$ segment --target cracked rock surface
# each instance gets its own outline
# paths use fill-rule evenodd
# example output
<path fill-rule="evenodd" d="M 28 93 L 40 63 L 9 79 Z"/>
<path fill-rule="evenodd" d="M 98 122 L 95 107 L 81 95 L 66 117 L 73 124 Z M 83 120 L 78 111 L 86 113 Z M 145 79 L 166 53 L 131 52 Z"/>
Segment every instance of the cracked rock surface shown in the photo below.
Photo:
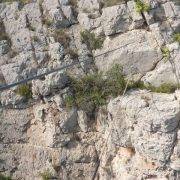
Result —
<path fill-rule="evenodd" d="M 0 174 L 11 176 L 13 180 L 41 180 L 45 173 L 49 179 L 72 180 L 92 180 L 96 179 L 103 180 L 142 180 L 146 179 L 161 180 L 180 180 L 180 93 L 178 89 L 172 93 L 160 93 L 134 88 L 117 97 L 111 97 L 107 100 L 107 104 L 98 108 L 91 114 L 77 107 L 67 108 L 65 104 L 66 97 L 72 94 L 69 76 L 80 78 L 98 71 L 104 74 L 116 64 L 122 65 L 125 76 L 134 80 L 141 80 L 144 84 L 158 87 L 164 84 L 179 85 L 180 77 L 180 43 L 174 40 L 174 34 L 180 33 L 180 5 L 179 0 L 140 0 L 150 8 L 146 11 L 137 12 L 137 1 L 101 0 L 33 0 L 13 1 L 0 0 L 0 87 L 42 74 L 63 66 L 69 67 L 30 81 L 32 99 L 27 102 L 18 92 L 18 86 L 0 92 Z M 82 36 L 83 31 L 93 33 L 94 36 L 102 38 L 103 42 L 100 48 L 92 47 L 87 43 L 87 39 L 83 41 Z"/>

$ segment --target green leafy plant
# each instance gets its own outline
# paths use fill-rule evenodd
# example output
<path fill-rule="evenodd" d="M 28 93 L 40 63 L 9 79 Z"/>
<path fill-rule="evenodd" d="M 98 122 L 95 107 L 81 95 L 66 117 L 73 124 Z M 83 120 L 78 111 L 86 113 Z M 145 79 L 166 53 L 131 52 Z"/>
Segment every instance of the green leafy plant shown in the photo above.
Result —
<path fill-rule="evenodd" d="M 106 82 L 107 90 L 108 94 L 109 94 L 115 97 L 116 96 L 123 93 L 125 89 L 126 83 L 125 76 L 123 74 L 123 69 L 120 65 L 116 65 L 112 67 L 106 74 L 107 78 L 106 77 Z"/>
<path fill-rule="evenodd" d="M 106 77 L 105 79 L 102 73 L 89 74 L 79 79 L 76 79 L 71 77 L 71 87 L 73 91 L 74 96 L 67 96 L 65 100 L 66 104 L 67 107 L 71 107 L 75 105 L 81 109 L 86 110 L 84 111 L 90 112 L 102 105 L 106 104 L 106 101 L 109 96 L 117 96 L 118 94 L 122 94 L 125 87 L 125 81 L 124 77 L 122 73 L 122 69 L 120 66 L 116 65 L 111 70 L 106 73 Z"/>
<path fill-rule="evenodd" d="M 164 83 L 157 87 L 154 86 L 150 84 L 149 85 L 145 85 L 142 81 L 139 81 L 135 82 L 130 82 L 128 86 L 128 89 L 145 89 L 149 90 L 153 92 L 160 93 L 174 93 L 175 91 L 179 86 L 174 84 L 168 83 Z"/>
<path fill-rule="evenodd" d="M 32 96 L 31 86 L 28 84 L 23 84 L 25 85 L 20 85 L 17 90 L 16 93 L 23 97 L 27 99 L 30 99 Z"/>
<path fill-rule="evenodd" d="M 84 30 L 86 31 L 82 31 L 81 34 L 80 32 L 81 38 L 82 43 L 88 44 L 86 45 L 92 50 L 94 50 L 102 48 L 104 40 L 104 38 L 102 37 L 96 37 L 94 33 L 88 32 L 90 31 Z"/>
<path fill-rule="evenodd" d="M 150 10 L 150 6 L 149 5 L 145 3 L 140 0 L 136 0 L 136 11 L 139 13 L 148 12 Z"/>
<path fill-rule="evenodd" d="M 176 85 L 168 83 L 164 83 L 158 87 L 155 87 L 151 85 L 146 86 L 148 87 L 146 88 L 152 91 L 152 92 L 163 93 L 169 93 L 167 94 L 171 93 L 175 92 L 175 91 L 178 87 L 178 85 Z"/>
<path fill-rule="evenodd" d="M 44 14 L 42 17 L 42 23 L 48 27 L 51 27 L 53 23 L 53 21 L 49 19 L 44 17 Z"/>
<path fill-rule="evenodd" d="M 170 50 L 165 46 L 161 48 L 161 53 L 162 51 L 163 58 L 165 58 L 166 62 L 170 57 Z"/>
<path fill-rule="evenodd" d="M 173 38 L 173 40 L 179 43 L 180 45 L 180 33 L 174 33 Z"/>
<path fill-rule="evenodd" d="M 40 175 L 42 179 L 43 180 L 50 180 L 52 177 L 52 173 L 48 170 L 42 173 L 40 173 Z"/>
<path fill-rule="evenodd" d="M 10 176 L 6 176 L 2 174 L 0 174 L 0 180 L 11 180 L 11 177 Z"/>

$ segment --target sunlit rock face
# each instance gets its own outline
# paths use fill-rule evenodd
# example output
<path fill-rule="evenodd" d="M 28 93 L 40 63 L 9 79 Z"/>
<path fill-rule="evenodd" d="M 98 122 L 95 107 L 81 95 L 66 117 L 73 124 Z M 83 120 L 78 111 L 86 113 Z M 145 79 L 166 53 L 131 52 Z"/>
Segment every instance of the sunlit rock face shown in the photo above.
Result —
<path fill-rule="evenodd" d="M 142 179 L 175 180 L 180 178 L 180 132 L 179 128 L 180 114 L 180 93 L 178 89 L 169 92 L 169 87 L 174 86 L 178 87 L 179 82 L 180 56 L 179 34 L 180 30 L 180 5 L 178 0 L 145 0 L 137 1 L 131 0 L 127 2 L 115 0 L 36 0 L 10 1 L 0 0 L 0 87 L 18 82 L 33 77 L 42 76 L 29 82 L 0 92 L 0 179 L 9 176 L 13 179 L 32 180 L 40 180 L 44 178 L 68 180 L 90 180 L 94 179 L 107 180 L 133 180 Z M 102 74 L 103 83 L 107 80 L 107 72 L 117 64 L 121 66 L 123 75 L 127 84 L 123 92 L 115 97 L 108 96 L 104 103 L 100 97 L 107 93 L 108 88 L 106 82 L 102 86 L 103 92 L 96 92 L 97 88 L 93 89 L 94 93 L 84 93 L 82 98 L 82 92 L 76 93 L 80 90 L 84 92 L 99 84 L 84 85 L 82 80 L 75 88 L 74 83 L 84 77 L 87 81 L 92 79 L 87 76 L 98 72 Z M 144 90 L 140 90 L 138 85 L 130 86 L 136 79 L 144 83 Z M 57 71 L 53 71 L 64 66 L 68 67 Z M 94 107 L 97 102 L 102 105 Z M 94 80 L 99 80 L 97 75 Z"/>

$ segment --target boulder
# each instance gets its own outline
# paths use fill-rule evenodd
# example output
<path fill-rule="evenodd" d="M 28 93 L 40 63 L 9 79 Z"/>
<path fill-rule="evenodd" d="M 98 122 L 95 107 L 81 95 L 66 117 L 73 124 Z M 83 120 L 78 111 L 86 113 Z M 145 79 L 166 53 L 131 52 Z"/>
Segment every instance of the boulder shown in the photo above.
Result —
<path fill-rule="evenodd" d="M 152 85 L 157 87 L 165 83 L 174 84 L 176 84 L 175 85 L 179 83 L 179 67 L 180 69 L 179 64 L 180 53 L 177 52 L 176 54 L 172 55 L 175 58 L 171 58 L 170 61 L 164 58 L 161 62 L 159 62 L 154 70 L 147 72 L 145 76 L 142 79 L 142 81 L 146 84 L 152 84 Z M 178 49 L 177 50 L 178 52 Z"/>
<path fill-rule="evenodd" d="M 160 48 L 157 48 L 157 43 L 153 35 L 149 32 L 142 30 L 133 30 L 126 33 L 120 34 L 113 38 L 106 38 L 103 45 L 102 49 L 96 50 L 94 53 L 95 63 L 99 70 L 100 71 L 105 72 L 109 70 L 113 65 L 118 64 L 122 66 L 124 70 L 125 74 L 143 74 L 146 72 L 150 71 L 154 66 L 162 57 Z"/>
<path fill-rule="evenodd" d="M 121 5 L 112 6 L 112 7 L 103 8 L 102 11 L 101 22 L 104 32 L 106 36 L 111 35 L 118 33 L 123 33 L 129 30 L 129 26 L 131 25 L 130 15 L 129 17 L 128 11 L 125 4 L 121 4 Z"/>
<path fill-rule="evenodd" d="M 169 158 L 171 154 L 176 138 L 176 133 L 180 118 L 179 103 L 174 94 L 167 94 L 149 93 L 146 91 L 133 91 L 128 93 L 123 97 L 116 98 L 116 99 L 109 103 L 108 107 L 114 126 L 112 136 L 112 140 L 124 147 L 126 145 L 135 147 L 135 151 L 147 158 L 149 158 L 159 163 L 165 163 Z M 118 141 L 115 139 L 119 139 Z M 114 138 L 113 136 L 114 132 Z"/>

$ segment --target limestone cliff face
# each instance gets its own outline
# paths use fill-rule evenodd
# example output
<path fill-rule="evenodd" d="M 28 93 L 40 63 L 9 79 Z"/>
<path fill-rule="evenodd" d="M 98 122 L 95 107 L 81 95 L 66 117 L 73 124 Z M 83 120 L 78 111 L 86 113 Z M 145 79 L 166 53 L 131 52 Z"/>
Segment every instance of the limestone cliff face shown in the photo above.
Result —
<path fill-rule="evenodd" d="M 12 179 L 33 180 L 39 180 L 44 178 L 66 180 L 80 179 L 84 180 L 93 179 L 108 180 L 112 179 L 119 180 L 158 179 L 176 180 L 180 179 L 180 132 L 179 128 L 180 118 L 180 93 L 178 89 L 171 93 L 154 92 L 152 90 L 126 89 L 123 94 L 116 97 L 110 97 L 105 105 L 98 108 L 90 114 L 86 111 L 76 106 L 68 109 L 65 105 L 65 97 L 72 93 L 69 83 L 69 76 L 80 78 L 97 71 L 105 73 L 116 64 L 121 65 L 128 82 L 140 80 L 146 85 L 150 85 L 155 88 L 165 84 L 172 85 L 179 85 L 180 53 L 180 5 L 178 0 L 144 0 L 140 1 L 100 0 L 32 0 L 11 1 L 0 0 L 0 86 L 17 82 L 24 79 L 44 73 L 59 67 L 74 64 L 73 66 L 31 81 L 32 99 L 26 103 L 23 94 L 17 93 L 18 87 L 13 88 L 0 92 L 0 174 L 11 176 Z M 82 40 L 82 32 L 87 32 L 91 34 L 90 38 L 101 37 L 96 43 L 89 43 L 87 39 Z"/>

